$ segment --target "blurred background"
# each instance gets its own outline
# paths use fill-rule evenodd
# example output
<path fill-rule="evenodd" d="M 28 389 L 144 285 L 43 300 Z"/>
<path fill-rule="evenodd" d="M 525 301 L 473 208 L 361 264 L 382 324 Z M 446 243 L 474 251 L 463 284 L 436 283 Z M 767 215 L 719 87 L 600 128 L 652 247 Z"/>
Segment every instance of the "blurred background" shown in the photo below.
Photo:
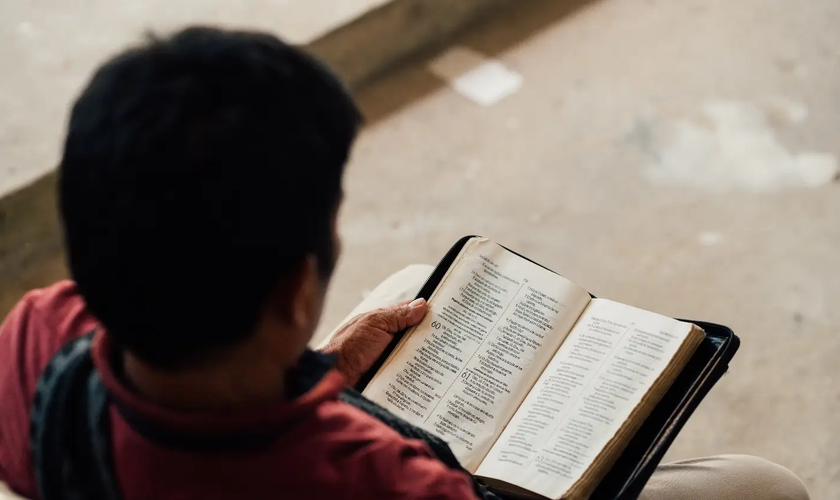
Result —
<path fill-rule="evenodd" d="M 572 279 L 595 294 L 677 317 L 729 324 L 744 342 L 729 372 L 700 407 L 670 451 L 669 459 L 724 453 L 753 453 L 783 464 L 801 476 L 815 499 L 840 497 L 840 143 L 840 2 L 764 0 L 465 0 L 457 2 L 434 0 L 134 0 L 5 0 L 0 11 L 0 316 L 29 288 L 43 286 L 65 275 L 54 211 L 53 175 L 69 104 L 99 61 L 153 29 L 164 33 L 189 22 L 264 29 L 310 48 L 334 65 L 355 92 L 368 119 L 347 173 L 341 228 L 345 249 L 333 283 L 321 334 L 330 330 L 383 278 L 411 263 L 435 263 L 462 234 L 486 235 Z"/>

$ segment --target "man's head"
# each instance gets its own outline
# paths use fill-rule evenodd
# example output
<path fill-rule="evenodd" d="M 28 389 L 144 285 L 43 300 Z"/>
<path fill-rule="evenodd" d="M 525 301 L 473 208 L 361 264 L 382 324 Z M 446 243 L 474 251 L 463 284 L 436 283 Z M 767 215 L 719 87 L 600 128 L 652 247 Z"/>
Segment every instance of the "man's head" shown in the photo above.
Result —
<path fill-rule="evenodd" d="M 249 338 L 260 324 L 287 325 L 293 338 L 283 339 L 293 351 L 302 349 L 316 326 L 326 285 L 339 252 L 334 220 L 342 197 L 342 175 L 361 117 L 351 98 L 336 78 L 313 58 L 267 34 L 192 28 L 117 55 L 98 70 L 73 107 L 60 168 L 59 196 L 71 273 L 87 303 L 115 341 L 145 363 L 168 371 L 199 363 Z"/>

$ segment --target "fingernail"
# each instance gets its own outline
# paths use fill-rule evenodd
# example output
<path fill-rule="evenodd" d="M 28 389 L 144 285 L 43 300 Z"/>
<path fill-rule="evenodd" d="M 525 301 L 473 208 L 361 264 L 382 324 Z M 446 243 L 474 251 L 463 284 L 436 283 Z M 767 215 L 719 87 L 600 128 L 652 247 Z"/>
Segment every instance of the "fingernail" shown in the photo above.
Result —
<path fill-rule="evenodd" d="M 409 308 L 413 309 L 421 307 L 425 302 L 425 299 L 421 298 L 417 298 L 409 304 Z"/>

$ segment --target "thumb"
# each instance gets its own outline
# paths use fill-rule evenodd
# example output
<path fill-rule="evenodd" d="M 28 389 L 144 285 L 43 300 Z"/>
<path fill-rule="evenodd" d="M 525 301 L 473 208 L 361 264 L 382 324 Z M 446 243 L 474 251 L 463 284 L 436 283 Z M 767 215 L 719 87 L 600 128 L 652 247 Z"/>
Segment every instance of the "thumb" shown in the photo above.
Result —
<path fill-rule="evenodd" d="M 427 310 L 427 302 L 423 298 L 419 298 L 409 303 L 404 303 L 393 306 L 380 309 L 371 313 L 367 319 L 390 333 L 396 333 L 408 327 L 414 326 L 420 322 L 424 316 Z"/>

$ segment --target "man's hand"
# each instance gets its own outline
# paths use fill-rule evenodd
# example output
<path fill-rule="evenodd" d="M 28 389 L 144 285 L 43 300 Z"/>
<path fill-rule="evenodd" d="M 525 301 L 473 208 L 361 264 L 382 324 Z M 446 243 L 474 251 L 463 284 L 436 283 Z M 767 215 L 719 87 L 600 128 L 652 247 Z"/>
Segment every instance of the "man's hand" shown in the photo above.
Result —
<path fill-rule="evenodd" d="M 414 326 L 421 321 L 427 310 L 427 302 L 423 299 L 417 299 L 412 302 L 407 301 L 390 307 L 383 308 L 359 315 L 355 317 L 339 328 L 323 349 L 324 353 L 338 355 L 337 370 L 348 378 L 348 383 L 355 386 L 359 380 L 373 365 L 391 341 L 394 334 L 408 327 Z"/>

